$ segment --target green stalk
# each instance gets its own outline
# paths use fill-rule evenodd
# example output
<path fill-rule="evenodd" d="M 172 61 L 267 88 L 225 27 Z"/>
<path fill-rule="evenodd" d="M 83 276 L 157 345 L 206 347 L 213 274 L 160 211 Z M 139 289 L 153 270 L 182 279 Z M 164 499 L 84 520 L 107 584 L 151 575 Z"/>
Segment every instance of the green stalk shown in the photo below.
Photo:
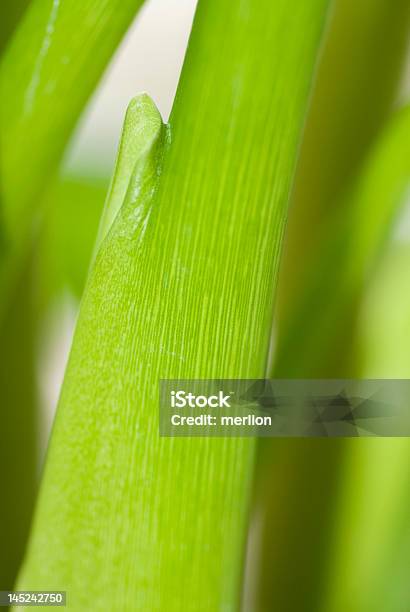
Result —
<path fill-rule="evenodd" d="M 275 281 L 292 175 L 327 4 L 326 0 L 296 1 L 291 12 L 286 0 L 232 3 L 227 0 L 200 0 L 170 123 L 170 144 L 166 129 L 158 125 L 158 135 L 144 155 L 137 155 L 126 199 L 102 241 L 86 289 L 55 424 L 26 562 L 19 583 L 20 589 L 47 585 L 68 590 L 72 609 L 179 610 L 234 610 L 238 608 L 254 447 L 251 439 L 164 439 L 158 434 L 158 384 L 160 378 L 260 377 L 265 374 L 271 326 Z"/>

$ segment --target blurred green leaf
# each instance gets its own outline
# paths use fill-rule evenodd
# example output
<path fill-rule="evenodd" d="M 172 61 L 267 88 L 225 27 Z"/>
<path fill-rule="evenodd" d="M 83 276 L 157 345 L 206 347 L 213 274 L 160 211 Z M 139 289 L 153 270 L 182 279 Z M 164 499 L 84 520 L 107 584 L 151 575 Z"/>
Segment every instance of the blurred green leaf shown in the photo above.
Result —
<path fill-rule="evenodd" d="M 381 611 L 395 612 L 401 609 L 390 606 L 392 595 L 378 600 L 375 596 L 384 566 L 380 561 L 387 552 L 392 563 L 395 555 L 378 536 L 385 529 L 385 538 L 395 541 L 398 529 L 404 535 L 403 521 L 388 520 L 388 516 L 399 515 L 403 509 L 404 493 L 397 484 L 407 469 L 408 455 L 400 442 L 356 440 L 290 440 L 286 442 L 273 440 L 263 443 L 259 462 L 261 494 L 257 498 L 257 508 L 265 504 L 258 542 L 262 542 L 264 565 L 259 580 L 260 610 L 268 609 L 279 601 L 281 610 L 332 611 L 352 610 L 360 612 Z M 322 239 L 318 240 L 314 257 L 305 264 L 310 271 L 295 297 L 294 307 L 288 311 L 287 326 L 279 335 L 274 376 L 279 377 L 337 377 L 335 356 L 340 357 L 345 376 L 358 374 L 352 368 L 348 338 L 353 332 L 348 326 L 350 312 L 355 312 L 367 282 L 372 278 L 395 218 L 407 196 L 410 179 L 410 106 L 396 114 L 389 123 L 365 162 L 359 179 L 328 222 Z M 384 492 L 391 485 L 390 507 L 383 505 Z M 377 504 L 386 508 L 386 517 L 372 514 Z M 369 559 L 356 553 L 358 545 L 369 551 Z M 385 471 L 380 469 L 378 481 L 374 467 L 385 461 Z M 298 589 L 288 595 L 293 580 L 298 582 Z M 275 548 L 279 537 L 283 543 L 282 550 Z M 378 376 L 386 376 L 390 370 L 379 370 Z M 286 509 L 283 513 L 278 499 L 283 500 Z M 348 520 L 342 515 L 349 507 Z M 265 495 L 270 486 L 271 494 Z"/>
<path fill-rule="evenodd" d="M 276 439 L 259 440 L 256 489 L 253 512 L 254 536 L 251 542 L 249 556 L 255 562 L 250 571 L 252 577 L 248 590 L 245 609 L 257 612 L 319 612 L 327 583 L 332 576 L 328 569 L 329 558 L 332 552 L 336 513 L 340 499 L 340 480 L 342 476 L 347 443 L 345 439 Z"/>
<path fill-rule="evenodd" d="M 410 264 L 410 242 L 394 241 L 383 255 L 381 262 L 365 294 L 360 313 L 360 349 L 365 366 L 364 375 L 373 378 L 410 378 L 410 344 L 408 340 L 410 336 L 410 285 L 407 281 Z M 399 222 L 404 223 L 404 219 L 399 217 Z"/>
<path fill-rule="evenodd" d="M 1 508 L 1 547 L 0 570 L 1 588 L 10 589 L 24 548 L 36 484 L 38 419 L 36 412 L 35 359 L 35 336 L 36 314 L 31 293 L 34 283 L 31 277 L 33 236 L 37 231 L 44 206 L 43 190 L 50 184 L 72 128 L 116 46 L 140 4 L 139 0 L 33 0 L 23 14 L 24 3 L 18 0 L 13 3 L 2 3 L 1 33 L 3 42 L 15 30 L 0 60 L 0 119 L 1 123 L 0 160 L 0 383 L 2 398 L 1 422 L 3 435 L 1 489 L 8 492 Z M 79 218 L 86 219 L 86 210 Z"/>
<path fill-rule="evenodd" d="M 406 0 L 396 0 L 393 5 L 385 0 L 335 0 L 328 31 L 323 47 L 316 77 L 316 84 L 307 120 L 296 173 L 278 288 L 279 317 L 286 316 L 288 307 L 296 301 L 300 285 L 304 283 L 309 269 L 306 264 L 331 217 L 335 208 L 345 205 L 345 189 L 354 182 L 365 160 L 379 135 L 380 129 L 388 119 L 397 94 L 407 50 L 410 21 L 410 3 Z"/>
<path fill-rule="evenodd" d="M 0 7 L 0 53 L 2 53 L 7 43 L 28 5 L 30 0 L 2 0 Z"/>
<path fill-rule="evenodd" d="M 51 584 L 68 590 L 72 609 L 83 610 L 93 600 L 93 609 L 192 610 L 237 610 L 239 602 L 254 444 L 250 439 L 165 439 L 158 434 L 158 384 L 160 378 L 257 377 L 264 376 L 271 328 L 274 288 L 290 186 L 327 4 L 326 0 L 296 1 L 290 12 L 288 2 L 232 3 L 227 0 L 200 0 L 170 123 L 171 143 L 164 128 L 135 167 L 125 201 L 101 244 L 87 284 L 55 424 L 29 550 L 19 585 L 25 588 Z"/>
<path fill-rule="evenodd" d="M 37 405 L 35 371 L 35 317 L 33 305 L 36 297 L 31 276 L 31 264 L 28 264 L 21 277 L 12 303 L 7 310 L 5 320 L 7 324 L 0 327 L 0 378 L 1 400 L 0 486 L 2 493 L 0 508 L 0 590 L 12 589 L 23 555 L 29 530 L 38 479 L 38 420 L 36 414 Z"/>
<path fill-rule="evenodd" d="M 337 210 L 324 229 L 323 238 L 319 240 L 304 283 L 295 297 L 294 306 L 289 308 L 279 333 L 275 369 L 276 376 L 336 376 L 335 363 L 348 352 L 348 341 L 352 333 L 349 316 L 376 264 L 398 211 L 407 198 L 410 181 L 410 105 L 396 114 L 389 123 L 366 161 L 361 175 L 342 205 Z M 344 376 L 354 375 L 349 369 L 349 364 L 344 362 Z"/>
<path fill-rule="evenodd" d="M 336 2 L 318 70 L 317 80 L 299 159 L 278 287 L 279 309 L 277 320 L 276 363 L 271 375 L 279 377 L 358 376 L 357 364 L 352 357 L 352 346 L 356 341 L 354 323 L 361 294 L 381 251 L 393 217 L 403 200 L 403 184 L 408 166 L 408 129 L 400 137 L 400 128 L 387 127 L 383 137 L 379 134 L 389 114 L 399 79 L 407 42 L 410 6 L 407 1 L 396 3 L 394 9 L 383 0 L 342 0 Z M 361 442 L 342 440 L 263 440 L 259 448 L 258 465 L 259 479 L 254 510 L 257 533 L 252 547 L 261 558 L 250 597 L 255 609 L 261 612 L 277 608 L 284 612 L 329 612 L 328 592 L 347 593 L 349 588 L 339 576 L 334 559 L 341 553 L 339 537 L 349 538 L 349 525 L 343 521 L 344 531 L 337 530 L 342 521 L 339 510 L 356 496 L 357 487 L 365 486 L 367 477 L 363 454 L 353 452 Z M 388 557 L 395 569 L 396 602 L 406 601 L 403 567 L 397 554 Z M 353 456 L 362 462 L 360 481 L 351 479 L 350 467 Z M 359 602 L 375 601 L 368 583 L 363 585 Z M 359 531 L 366 512 L 372 511 L 365 503 L 354 528 Z M 403 510 L 402 498 L 397 496 L 392 505 L 396 514 Z M 391 537 L 396 539 L 401 528 L 397 525 L 391 529 Z M 387 562 L 384 566 L 385 576 L 393 577 Z M 352 559 L 344 558 L 347 572 Z M 386 550 L 382 545 L 378 551 L 382 556 Z M 378 536 L 373 531 L 375 550 Z M 355 609 L 346 604 L 344 610 Z"/>
<path fill-rule="evenodd" d="M 46 194 L 47 213 L 45 216 L 38 247 L 39 268 L 38 277 L 44 288 L 44 300 L 68 290 L 79 300 L 81 298 L 90 264 L 93 247 L 95 241 L 108 184 L 106 180 L 83 177 L 60 177 Z"/>
<path fill-rule="evenodd" d="M 410 586 L 405 568 L 409 568 L 410 554 L 409 524 L 410 458 L 410 441 L 405 438 L 387 439 L 363 439 L 350 441 L 347 455 L 348 459 L 341 487 L 341 497 L 334 517 L 337 537 L 333 541 L 333 554 L 329 560 L 329 577 L 323 612 L 404 612 L 410 599 Z"/>
<path fill-rule="evenodd" d="M 410 441 L 406 439 L 352 440 L 349 445 L 348 460 L 341 488 L 342 495 L 335 518 L 337 538 L 333 543 L 333 554 L 329 562 L 329 574 L 334 578 L 329 581 L 324 609 L 328 612 L 339 612 L 348 609 L 354 612 L 399 612 L 405 609 L 410 597 L 408 570 L 410 559 L 410 537 L 409 520 L 410 498 Z M 360 316 L 361 346 L 364 367 L 361 375 L 374 378 L 408 378 L 410 370 L 410 353 L 408 339 L 410 335 L 410 292 L 407 280 L 410 263 L 410 247 L 408 243 L 393 242 L 389 247 L 366 293 Z"/>
<path fill-rule="evenodd" d="M 0 64 L 0 84 L 1 94 L 0 115 L 2 134 L 0 147 L 1 195 L 2 251 L 0 273 L 1 284 L 10 282 L 11 268 L 19 266 L 16 260 L 32 234 L 34 224 L 38 223 L 42 205 L 41 193 L 55 171 L 69 136 L 80 113 L 126 29 L 142 2 L 138 0 L 32 0 Z"/>

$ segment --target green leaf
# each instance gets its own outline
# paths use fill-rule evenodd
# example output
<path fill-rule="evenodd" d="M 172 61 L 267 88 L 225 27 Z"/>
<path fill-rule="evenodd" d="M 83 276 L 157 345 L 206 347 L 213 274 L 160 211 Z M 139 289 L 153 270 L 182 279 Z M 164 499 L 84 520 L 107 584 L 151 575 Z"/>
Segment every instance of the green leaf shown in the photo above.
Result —
<path fill-rule="evenodd" d="M 13 294 L 0 329 L 0 387 L 2 394 L 1 427 L 3 442 L 0 446 L 0 463 L 3 467 L 0 473 L 0 488 L 10 494 L 0 506 L 0 587 L 11 588 L 21 563 L 26 545 L 39 478 L 40 461 L 43 456 L 42 434 L 44 426 L 38 399 L 38 346 L 43 339 L 44 321 L 49 320 L 50 303 L 54 309 L 57 302 L 69 292 L 80 300 L 83 289 L 107 186 L 106 182 L 63 178 L 59 180 L 47 194 L 47 212 L 37 246 L 37 252 L 27 264 L 17 289 Z"/>
<path fill-rule="evenodd" d="M 35 364 L 36 335 L 35 296 L 30 262 L 22 275 L 11 304 L 6 312 L 5 324 L 0 327 L 0 373 L 1 405 L 0 486 L 3 493 L 0 505 L 0 589 L 12 589 L 24 553 L 31 521 L 38 481 L 38 439 L 39 425 L 37 415 L 37 396 Z"/>
<path fill-rule="evenodd" d="M 17 25 L 29 3 L 29 0 L 3 0 L 0 6 L 0 53 L 2 53 L 7 44 L 9 39 Z"/>
<path fill-rule="evenodd" d="M 107 190 L 108 181 L 89 177 L 63 177 L 57 179 L 45 195 L 47 212 L 44 219 L 38 243 L 38 280 L 42 285 L 42 301 L 52 300 L 58 294 L 68 291 L 79 301 L 81 297 L 90 265 L 90 261 Z"/>
<path fill-rule="evenodd" d="M 306 264 L 335 209 L 344 203 L 343 197 L 347 186 L 351 185 L 379 135 L 381 126 L 387 121 L 396 98 L 407 52 L 410 21 L 410 3 L 406 0 L 396 0 L 393 11 L 387 0 L 336 0 L 319 62 L 315 88 L 308 115 L 296 173 L 278 289 L 278 315 L 284 314 L 296 299 L 301 284 L 305 282 L 308 269 Z"/>
<path fill-rule="evenodd" d="M 409 524 L 408 520 L 410 480 L 410 443 L 408 438 L 357 439 L 349 442 L 346 466 L 338 505 L 334 517 L 337 528 L 334 540 L 333 554 L 328 561 L 329 578 L 324 610 L 331 612 L 343 612 L 347 609 L 352 612 L 396 612 L 402 610 L 409 599 L 410 590 L 407 572 L 410 556 Z"/>
<path fill-rule="evenodd" d="M 333 577 L 326 592 L 325 610 L 339 612 L 348 609 L 354 612 L 397 612 L 409 598 L 408 566 L 410 557 L 410 536 L 408 526 L 408 514 L 410 499 L 410 442 L 408 438 L 350 441 L 344 477 L 342 482 L 340 500 L 334 519 L 337 529 L 332 555 L 328 562 L 329 575 Z M 410 293 L 407 279 L 410 262 L 410 244 L 393 242 L 386 251 L 366 293 L 360 316 L 361 348 L 363 355 L 363 377 L 408 378 L 410 371 L 410 355 L 408 339 L 410 335 Z"/>
<path fill-rule="evenodd" d="M 158 384 L 160 378 L 257 377 L 264 376 L 270 337 L 274 290 L 290 186 L 327 4 L 326 0 L 296 1 L 291 12 L 286 0 L 232 3 L 227 0 L 200 0 L 168 132 L 164 127 L 144 157 L 143 165 L 137 164 L 125 201 L 101 243 L 87 284 L 55 424 L 29 549 L 19 586 L 52 585 L 68 590 L 72 609 L 82 610 L 92 603 L 93 609 L 192 610 L 236 610 L 239 602 L 254 448 L 252 439 L 160 439 L 158 429 Z"/>
<path fill-rule="evenodd" d="M 408 153 L 399 158 L 409 136 L 404 135 L 396 151 L 386 151 L 377 164 L 373 148 L 390 113 L 407 48 L 410 5 L 406 0 L 395 3 L 395 11 L 383 0 L 337 0 L 323 47 L 297 168 L 278 289 L 276 364 L 270 375 L 279 377 L 346 376 L 359 374 L 350 348 L 355 339 L 354 319 L 366 276 L 372 276 L 372 265 L 382 249 L 384 239 L 391 226 L 391 217 L 401 204 L 394 197 L 396 182 L 387 178 L 389 168 L 398 162 L 396 179 L 401 183 L 403 166 L 408 163 Z M 328 592 L 343 593 L 347 578 L 340 580 L 340 566 L 329 566 L 337 545 L 350 534 L 348 520 L 343 531 L 337 532 L 340 515 L 337 511 L 355 497 L 369 475 L 362 464 L 363 478 L 344 486 L 346 462 L 353 467 L 354 459 L 362 461 L 365 454 L 353 450 L 362 442 L 334 440 L 262 440 L 257 468 L 260 476 L 256 501 L 259 531 L 254 546 L 262 558 L 251 601 L 256 610 L 278 609 L 285 611 L 303 610 L 329 612 Z M 365 511 L 355 525 L 358 532 L 372 509 L 364 505 Z M 365 584 L 357 600 L 362 604 L 369 593 Z M 353 558 L 341 558 L 347 573 Z M 352 282 L 343 289 L 346 268 Z M 393 505 L 398 513 L 401 504 L 398 497 Z M 368 174 L 368 187 L 364 185 L 363 171 Z M 384 367 L 378 374 L 383 377 L 390 371 Z M 365 247 L 361 234 L 370 238 Z M 377 546 L 377 535 L 374 531 L 374 550 Z M 345 611 L 354 607 L 345 601 Z M 353 183 L 356 190 L 345 191 Z M 355 583 L 353 571 L 348 579 Z"/>
<path fill-rule="evenodd" d="M 359 317 L 360 325 L 360 348 L 365 366 L 364 375 L 371 378 L 410 378 L 410 345 L 407 340 L 410 336 L 410 285 L 405 281 L 410 267 L 410 245 L 408 241 L 390 244 L 365 294 Z"/>
<path fill-rule="evenodd" d="M 361 175 L 346 199 L 324 229 L 323 239 L 319 240 L 306 279 L 295 298 L 294 307 L 290 308 L 278 340 L 275 371 L 277 376 L 325 376 L 331 369 L 340 338 L 348 339 L 350 331 L 348 315 L 356 303 L 378 260 L 393 222 L 407 196 L 410 179 L 410 105 L 396 114 L 386 127 L 366 162 Z"/>
<path fill-rule="evenodd" d="M 249 589 L 245 610 L 292 612 L 328 612 L 322 605 L 328 582 L 333 576 L 329 571 L 329 556 L 333 548 L 333 536 L 335 528 L 335 516 L 340 496 L 340 484 L 348 441 L 344 439 L 307 438 L 281 439 L 274 438 L 260 440 L 257 468 L 254 509 L 257 528 L 251 541 L 250 558 L 258 560 Z"/>
<path fill-rule="evenodd" d="M 95 253 L 107 233 L 121 207 L 137 162 L 142 163 L 142 159 L 158 133 L 162 123 L 159 112 L 145 93 L 132 100 L 126 116 L 115 169 L 106 200 L 104 211 L 101 217 L 107 186 L 106 181 L 89 177 L 60 177 L 46 194 L 47 214 L 44 221 L 40 241 L 40 277 L 44 286 L 44 296 L 46 300 L 68 289 L 79 301 L 83 291 L 93 249 Z M 78 223 L 80 217 L 82 222 Z"/>
<path fill-rule="evenodd" d="M 107 234 L 115 219 L 126 197 L 136 200 L 135 189 L 138 189 L 138 180 L 135 175 L 139 176 L 145 172 L 145 159 L 155 144 L 160 135 L 162 122 L 159 112 L 147 94 L 141 94 L 131 101 L 125 119 L 122 136 L 112 182 L 109 191 L 97 239 L 97 249 Z M 132 177 L 134 185 L 130 188 L 134 191 L 127 194 Z M 135 167 L 139 164 L 138 169 Z"/>
<path fill-rule="evenodd" d="M 384 554 L 390 563 L 401 567 L 391 544 L 404 536 L 403 521 L 400 517 L 401 509 L 407 502 L 401 485 L 408 482 L 398 469 L 400 462 L 405 473 L 408 448 L 399 441 L 379 440 L 313 440 L 265 441 L 259 460 L 260 481 L 257 502 L 265 504 L 258 542 L 264 561 L 259 584 L 260 609 L 267 609 L 275 602 L 284 610 L 304 609 L 328 612 L 355 611 L 395 611 L 393 594 L 382 574 L 389 571 L 389 563 L 382 564 Z M 307 263 L 306 283 L 300 286 L 279 337 L 274 375 L 280 377 L 336 376 L 334 356 L 342 356 L 344 371 L 351 366 L 351 356 L 345 342 L 352 332 L 347 325 L 350 312 L 354 312 L 367 283 L 373 276 L 394 220 L 407 196 L 410 179 L 410 106 L 395 115 L 388 124 L 363 165 L 361 175 L 325 227 L 324 237 L 318 241 L 313 261 Z M 402 591 L 406 588 L 402 577 L 396 576 L 394 585 Z M 384 367 L 375 374 L 384 377 L 393 371 Z M 391 496 L 387 505 L 382 501 L 388 488 Z M 291 583 L 298 582 L 298 589 L 289 595 Z M 375 511 L 377 505 L 386 509 L 386 515 Z M 383 583 L 385 598 L 380 598 Z M 397 477 L 389 475 L 390 469 Z"/>
<path fill-rule="evenodd" d="M 3 284 L 12 273 L 5 267 L 17 266 L 14 259 L 21 256 L 22 244 L 28 240 L 41 209 L 41 192 L 55 171 L 68 139 L 79 115 L 142 0 L 34 0 L 30 5 L 0 63 L 0 80 L 1 98 L 0 115 L 2 134 L 0 147 L 2 194 L 1 213 L 3 251 L 0 272 L 0 279 Z"/>
<path fill-rule="evenodd" d="M 1 487 L 12 496 L 2 507 L 0 520 L 3 525 L 0 570 L 3 588 L 10 588 L 24 547 L 36 483 L 37 458 L 36 447 L 37 424 L 34 377 L 34 328 L 36 323 L 30 290 L 34 279 L 30 279 L 33 235 L 37 230 L 44 206 L 42 192 L 52 179 L 68 138 L 82 109 L 98 80 L 111 55 L 141 2 L 136 0 L 33 0 L 18 21 L 26 2 L 17 0 L 4 10 L 10 20 L 2 19 L 2 34 L 9 35 L 18 22 L 18 26 L 0 61 L 0 119 L 2 132 L 0 142 L 0 176 L 1 188 L 0 211 L 0 385 L 2 397 L 2 464 L 8 467 L 2 472 Z"/>

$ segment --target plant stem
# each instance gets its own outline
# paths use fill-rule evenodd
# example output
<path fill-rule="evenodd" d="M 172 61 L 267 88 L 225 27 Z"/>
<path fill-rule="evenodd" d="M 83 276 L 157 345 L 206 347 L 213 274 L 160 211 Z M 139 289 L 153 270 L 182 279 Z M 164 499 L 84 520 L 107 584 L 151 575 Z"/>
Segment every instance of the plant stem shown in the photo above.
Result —
<path fill-rule="evenodd" d="M 295 1 L 291 12 L 286 0 L 233 3 L 227 0 L 200 0 L 171 119 L 171 143 L 151 152 L 139 197 L 126 199 L 96 257 L 85 294 L 54 429 L 29 551 L 19 586 L 52 584 L 69 590 L 72 609 L 85 609 L 92 598 L 94 611 L 107 608 L 179 611 L 237 610 L 239 602 L 254 444 L 250 439 L 160 439 L 158 432 L 158 384 L 160 378 L 261 377 L 265 374 L 278 262 L 292 176 L 327 5 L 327 0 Z"/>

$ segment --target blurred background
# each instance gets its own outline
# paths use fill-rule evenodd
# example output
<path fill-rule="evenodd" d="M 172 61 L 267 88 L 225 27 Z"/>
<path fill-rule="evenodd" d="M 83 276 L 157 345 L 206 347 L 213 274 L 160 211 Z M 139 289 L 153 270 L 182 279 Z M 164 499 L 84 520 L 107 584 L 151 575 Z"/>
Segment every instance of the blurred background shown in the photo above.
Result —
<path fill-rule="evenodd" d="M 410 158 L 408 144 L 401 144 L 401 133 L 409 124 L 401 118 L 410 96 L 409 8 L 408 0 L 335 0 L 319 62 L 296 173 L 279 282 L 269 376 L 314 377 L 410 378 Z M 369 612 L 408 612 L 410 608 L 410 445 L 408 439 L 264 440 L 259 449 L 244 581 L 243 606 L 244 611 Z M 147 90 L 167 121 L 176 89 L 196 4 L 195 0 L 148 0 L 123 40 L 79 122 L 54 182 L 47 193 L 48 211 L 37 252 L 34 297 L 37 324 L 27 323 L 26 333 L 33 333 L 34 364 L 33 383 L 41 416 L 37 424 L 40 443 L 35 450 L 38 479 L 61 384 L 98 224 L 113 167 L 126 106 L 136 93 Z M 392 196 L 388 187 L 396 167 L 408 163 L 405 186 Z M 27 524 L 35 490 L 27 504 Z M 22 555 L 24 533 L 15 554 Z M 313 323 L 300 332 L 308 316 Z"/>

